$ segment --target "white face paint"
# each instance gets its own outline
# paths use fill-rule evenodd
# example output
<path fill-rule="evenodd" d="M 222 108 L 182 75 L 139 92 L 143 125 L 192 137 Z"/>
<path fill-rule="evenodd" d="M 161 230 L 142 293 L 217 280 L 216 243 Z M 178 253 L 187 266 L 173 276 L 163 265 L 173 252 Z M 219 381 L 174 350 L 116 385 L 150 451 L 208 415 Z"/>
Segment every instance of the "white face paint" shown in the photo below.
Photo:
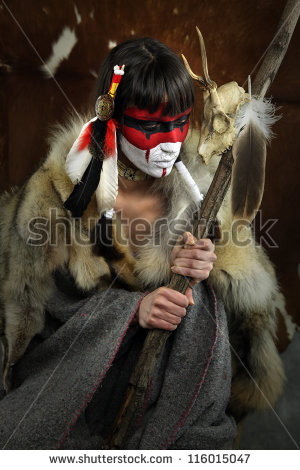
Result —
<path fill-rule="evenodd" d="M 155 147 L 149 150 L 142 150 L 136 147 L 126 140 L 124 136 L 120 134 L 120 147 L 125 156 L 139 169 L 145 173 L 155 178 L 160 178 L 169 175 L 176 160 L 180 152 L 182 142 L 170 143 L 161 143 Z"/>

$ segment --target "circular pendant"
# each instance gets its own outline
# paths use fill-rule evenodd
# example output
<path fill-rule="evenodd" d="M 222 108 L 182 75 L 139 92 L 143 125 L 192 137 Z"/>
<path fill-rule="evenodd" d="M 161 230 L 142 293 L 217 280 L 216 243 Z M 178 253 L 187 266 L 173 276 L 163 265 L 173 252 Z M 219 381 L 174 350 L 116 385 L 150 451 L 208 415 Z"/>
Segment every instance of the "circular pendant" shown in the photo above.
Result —
<path fill-rule="evenodd" d="M 114 101 L 112 97 L 108 94 L 104 94 L 106 95 L 101 95 L 97 98 L 95 106 L 95 112 L 98 119 L 102 121 L 106 121 L 110 119 L 113 115 L 114 107 Z"/>

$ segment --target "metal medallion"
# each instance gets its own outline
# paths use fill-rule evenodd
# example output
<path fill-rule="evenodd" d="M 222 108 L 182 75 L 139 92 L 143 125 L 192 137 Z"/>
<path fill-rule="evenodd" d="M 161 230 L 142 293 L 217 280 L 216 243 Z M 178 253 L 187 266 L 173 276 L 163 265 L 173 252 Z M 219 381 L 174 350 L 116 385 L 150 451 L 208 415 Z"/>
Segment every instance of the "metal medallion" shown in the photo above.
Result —
<path fill-rule="evenodd" d="M 95 106 L 95 112 L 98 119 L 102 121 L 106 121 L 112 118 L 114 109 L 114 102 L 113 98 L 108 94 L 104 94 L 106 95 L 100 95 L 97 99 Z"/>

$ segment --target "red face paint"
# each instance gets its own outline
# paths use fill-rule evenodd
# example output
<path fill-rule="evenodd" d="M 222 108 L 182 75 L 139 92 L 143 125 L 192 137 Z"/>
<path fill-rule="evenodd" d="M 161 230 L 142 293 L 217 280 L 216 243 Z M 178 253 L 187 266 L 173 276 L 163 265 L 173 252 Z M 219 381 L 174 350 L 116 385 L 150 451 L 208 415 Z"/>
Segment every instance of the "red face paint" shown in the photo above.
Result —
<path fill-rule="evenodd" d="M 162 143 L 169 143 L 182 142 L 185 140 L 189 126 L 189 117 L 191 110 L 191 108 L 175 116 L 162 116 L 163 104 L 161 104 L 159 108 L 155 113 L 151 113 L 147 110 L 134 107 L 127 108 L 124 113 L 124 122 L 121 131 L 123 135 L 131 144 L 140 149 L 148 151 L 153 148 Z"/>

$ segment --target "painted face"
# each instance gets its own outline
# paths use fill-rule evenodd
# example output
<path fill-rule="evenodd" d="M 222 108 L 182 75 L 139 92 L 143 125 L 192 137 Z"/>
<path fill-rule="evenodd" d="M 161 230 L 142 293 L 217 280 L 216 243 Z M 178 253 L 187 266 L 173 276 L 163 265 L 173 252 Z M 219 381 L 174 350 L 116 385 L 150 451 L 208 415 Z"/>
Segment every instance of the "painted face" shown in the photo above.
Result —
<path fill-rule="evenodd" d="M 151 113 L 147 110 L 134 107 L 127 108 L 124 113 L 124 123 L 121 130 L 120 144 L 122 152 L 134 165 L 145 173 L 157 178 L 163 177 L 169 174 L 180 152 L 181 146 L 186 137 L 188 131 L 191 108 L 175 116 L 162 116 L 163 104 L 155 113 Z"/>

